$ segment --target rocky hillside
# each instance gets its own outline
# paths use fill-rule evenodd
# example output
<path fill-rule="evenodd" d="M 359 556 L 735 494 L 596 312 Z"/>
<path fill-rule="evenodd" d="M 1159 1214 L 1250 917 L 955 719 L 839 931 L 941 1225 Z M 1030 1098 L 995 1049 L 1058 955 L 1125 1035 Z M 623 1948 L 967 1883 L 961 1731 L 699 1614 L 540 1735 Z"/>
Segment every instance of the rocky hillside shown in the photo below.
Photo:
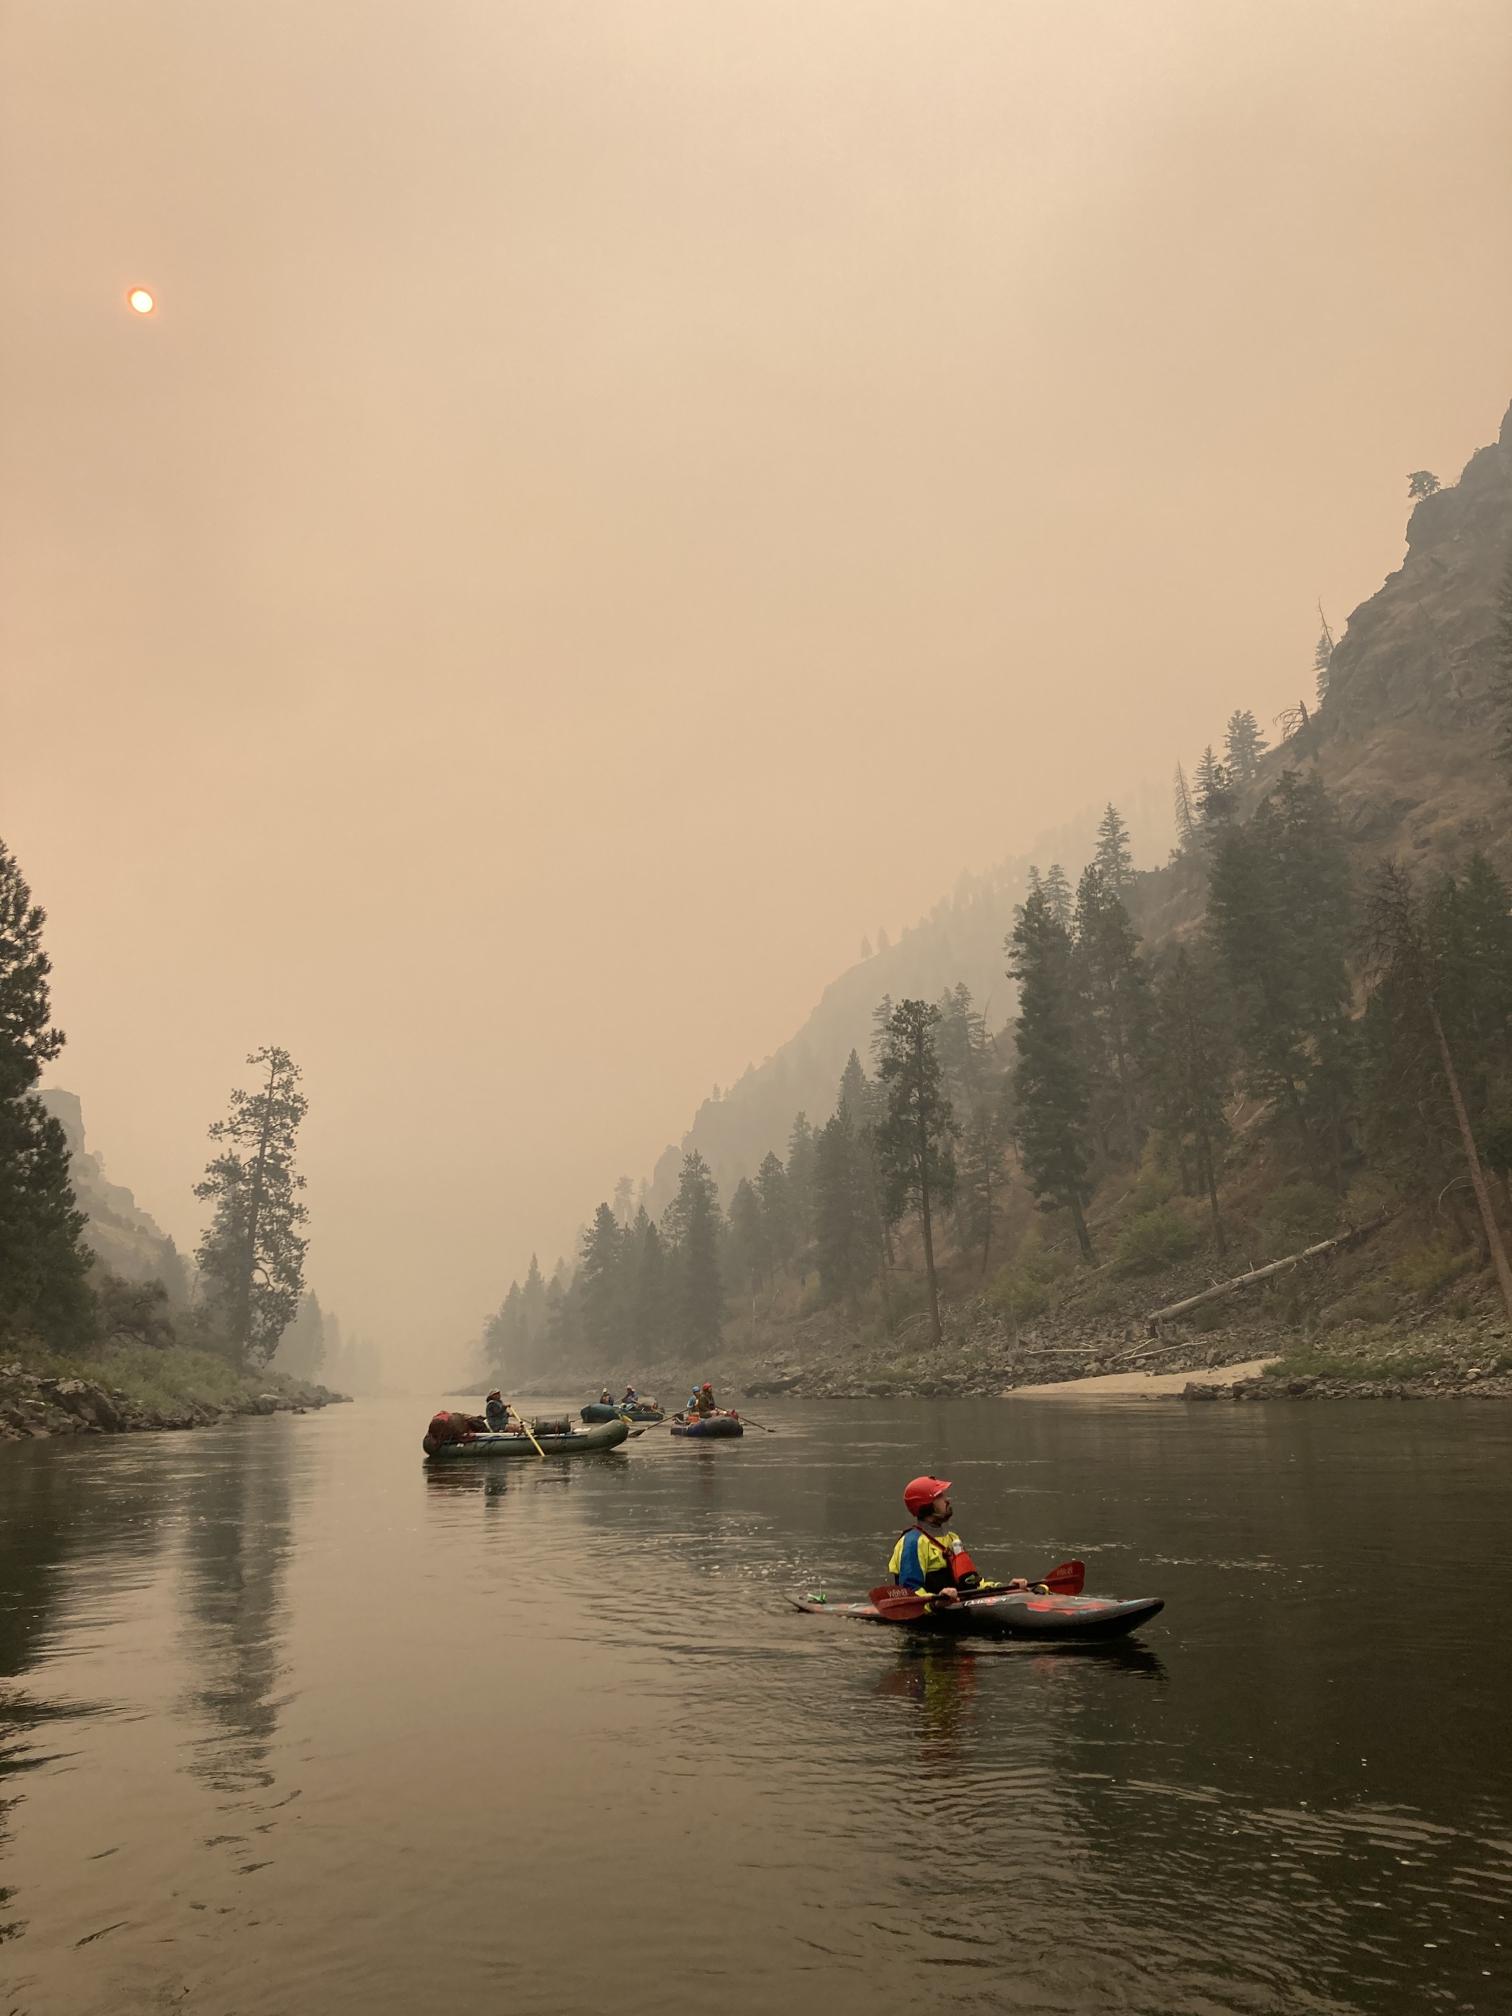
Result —
<path fill-rule="evenodd" d="M 86 1242 L 109 1271 L 134 1284 L 160 1280 L 177 1303 L 188 1299 L 188 1269 L 174 1242 L 136 1202 L 131 1190 L 108 1179 L 101 1156 L 87 1147 L 80 1100 L 74 1092 L 50 1087 L 39 1094 L 42 1103 L 62 1127 L 69 1146 L 72 1180 L 78 1207 L 87 1214 Z"/>

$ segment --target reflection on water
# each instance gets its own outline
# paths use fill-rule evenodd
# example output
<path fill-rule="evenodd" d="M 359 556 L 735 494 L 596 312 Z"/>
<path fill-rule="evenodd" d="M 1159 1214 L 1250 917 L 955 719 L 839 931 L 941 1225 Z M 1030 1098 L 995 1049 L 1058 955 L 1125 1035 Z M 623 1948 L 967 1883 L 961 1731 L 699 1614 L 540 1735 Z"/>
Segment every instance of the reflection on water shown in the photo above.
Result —
<path fill-rule="evenodd" d="M 447 1999 L 546 2012 L 874 2011 L 946 1992 L 958 2008 L 1192 2016 L 1498 2009 L 1512 1899 L 1512 1746 L 1505 1715 L 1512 1431 L 1491 1408 L 1175 1410 L 944 1404 L 770 1411 L 781 1435 L 710 1446 L 655 1435 L 587 1459 L 422 1466 L 412 1408 L 386 1404 L 197 1434 L 0 1451 L 0 1934 L 12 2016 L 184 2007 L 260 2016 L 307 2008 L 364 2016 L 436 2006 L 435 1955 L 446 1954 Z M 936 1641 L 787 1608 L 794 1589 L 864 1590 L 881 1574 L 901 1479 L 927 1466 L 952 1476 L 961 1525 L 983 1567 L 1011 1572 L 1080 1553 L 1096 1588 L 1168 1597 L 1146 1638 L 1081 1649 Z"/>

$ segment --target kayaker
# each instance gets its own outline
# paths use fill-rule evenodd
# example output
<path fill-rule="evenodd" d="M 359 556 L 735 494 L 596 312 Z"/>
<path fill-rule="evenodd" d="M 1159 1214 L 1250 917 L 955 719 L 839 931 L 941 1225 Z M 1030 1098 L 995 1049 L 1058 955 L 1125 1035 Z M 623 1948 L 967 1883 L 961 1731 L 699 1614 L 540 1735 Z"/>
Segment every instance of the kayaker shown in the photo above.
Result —
<path fill-rule="evenodd" d="M 933 1595 L 946 1604 L 960 1601 L 961 1595 L 985 1587 L 1026 1588 L 1022 1577 L 1003 1585 L 984 1584 L 958 1533 L 949 1525 L 953 1515 L 949 1481 L 926 1475 L 911 1480 L 903 1493 L 905 1504 L 916 1524 L 898 1538 L 888 1566 L 895 1585 Z"/>
<path fill-rule="evenodd" d="M 492 1389 L 486 1397 L 485 1412 L 488 1429 L 493 1432 L 505 1432 L 509 1425 L 509 1404 L 503 1400 L 499 1389 Z"/>

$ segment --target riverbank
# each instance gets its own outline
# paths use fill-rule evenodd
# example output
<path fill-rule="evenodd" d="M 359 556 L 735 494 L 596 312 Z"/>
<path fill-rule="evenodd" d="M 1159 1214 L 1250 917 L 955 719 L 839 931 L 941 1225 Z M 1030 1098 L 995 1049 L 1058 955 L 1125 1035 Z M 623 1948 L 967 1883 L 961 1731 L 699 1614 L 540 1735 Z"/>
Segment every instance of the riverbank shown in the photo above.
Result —
<path fill-rule="evenodd" d="M 177 1348 L 119 1347 L 75 1360 L 40 1355 L 0 1361 L 0 1442 L 14 1442 L 56 1435 L 125 1433 L 198 1428 L 241 1416 L 306 1411 L 345 1401 L 348 1396 L 276 1373 L 242 1374 L 215 1356 Z"/>

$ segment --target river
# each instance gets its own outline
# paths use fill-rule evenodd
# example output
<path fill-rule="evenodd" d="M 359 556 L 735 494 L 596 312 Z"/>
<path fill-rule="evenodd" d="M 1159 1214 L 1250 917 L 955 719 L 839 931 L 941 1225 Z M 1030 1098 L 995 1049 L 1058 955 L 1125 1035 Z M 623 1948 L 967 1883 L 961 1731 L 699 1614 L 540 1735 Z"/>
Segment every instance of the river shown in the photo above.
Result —
<path fill-rule="evenodd" d="M 1512 1899 L 1512 1411 L 1486 1404 L 1200 1407 L 1131 1402 L 763 1403 L 777 1434 L 697 1446 L 652 1429 L 614 1454 L 427 1474 L 419 1446 L 426 1403 L 386 1401 L 205 1431 L 0 1448 L 0 2009 L 4 2016 L 99 2016 L 186 2009 L 194 2016 L 379 2016 L 457 2006 L 548 2016 L 951 2009 L 1192 2016 L 1506 2010 Z M 907 1476 L 929 1467 L 954 1480 L 958 1523 L 984 1569 L 1030 1572 L 1079 1553 L 1094 1591 L 1164 1594 L 1168 1608 L 1135 1642 L 1088 1651 L 923 1645 L 905 1632 L 795 1614 L 789 1591 L 856 1592 L 880 1579 Z"/>

